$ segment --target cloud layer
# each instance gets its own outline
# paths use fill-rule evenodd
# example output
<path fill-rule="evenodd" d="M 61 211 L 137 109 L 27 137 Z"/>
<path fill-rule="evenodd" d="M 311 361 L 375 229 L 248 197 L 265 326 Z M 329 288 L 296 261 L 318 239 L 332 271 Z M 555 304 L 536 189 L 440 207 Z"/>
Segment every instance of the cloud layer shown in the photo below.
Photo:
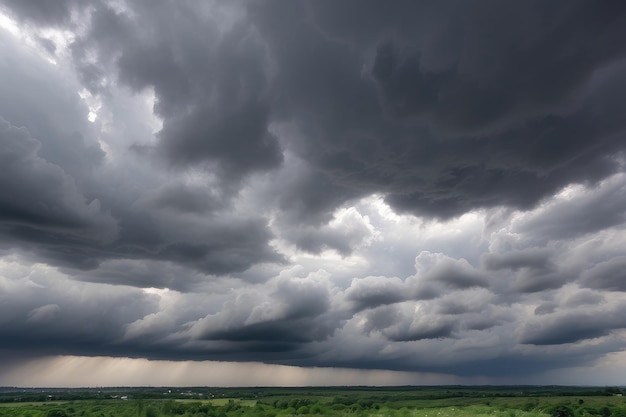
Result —
<path fill-rule="evenodd" d="M 455 377 L 534 382 L 554 381 L 545 375 L 578 366 L 594 368 L 625 348 L 626 234 L 626 123 L 620 105 L 626 98 L 626 8 L 615 2 L 398 1 L 392 9 L 377 1 L 156 2 L 152 1 L 1 1 L 0 82 L 0 160 L 5 172 L 0 181 L 0 350 L 29 363 L 52 355 L 250 362 L 311 367 L 344 367 L 433 373 Z"/>

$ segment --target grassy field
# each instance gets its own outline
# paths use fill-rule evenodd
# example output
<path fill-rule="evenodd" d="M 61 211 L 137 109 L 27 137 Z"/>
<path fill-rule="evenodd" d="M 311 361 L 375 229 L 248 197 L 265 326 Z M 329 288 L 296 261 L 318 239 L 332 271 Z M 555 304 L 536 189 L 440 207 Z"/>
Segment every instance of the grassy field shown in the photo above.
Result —
<path fill-rule="evenodd" d="M 626 417 L 626 399 L 618 388 L 612 390 L 553 387 L 508 388 L 488 387 L 470 388 L 466 387 L 336 388 L 301 388 L 295 389 L 275 388 L 226 389 L 199 388 L 181 390 L 147 389 L 134 389 L 111 391 L 94 390 L 78 393 L 68 390 L 48 394 L 54 401 L 29 401 L 29 393 L 4 391 L 0 395 L 0 417 L 241 417 L 245 416 L 260 417 L 336 416 L 345 417 L 594 417 Z M 65 400 L 78 395 L 80 399 Z M 31 395 L 41 397 L 40 391 Z"/>
<path fill-rule="evenodd" d="M 175 402 L 186 403 L 192 403 L 209 404 L 215 406 L 226 406 L 230 400 L 236 404 L 241 406 L 250 407 L 255 406 L 257 402 L 256 400 L 250 400 L 234 398 L 220 398 L 218 399 L 204 399 L 200 400 L 194 399 L 176 399 Z"/>
<path fill-rule="evenodd" d="M 24 402 L 0 403 L 0 408 L 22 407 L 43 406 L 53 406 L 66 403 L 68 401 L 44 401 L 46 402 L 38 401 L 33 401 L 29 402 Z M 2 416 L 2 412 L 0 410 L 0 416 Z"/>

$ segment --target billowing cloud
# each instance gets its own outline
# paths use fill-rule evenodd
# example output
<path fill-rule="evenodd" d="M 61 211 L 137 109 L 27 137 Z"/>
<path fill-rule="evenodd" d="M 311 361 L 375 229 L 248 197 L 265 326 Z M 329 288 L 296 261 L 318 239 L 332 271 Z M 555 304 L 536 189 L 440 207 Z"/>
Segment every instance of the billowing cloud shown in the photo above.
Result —
<path fill-rule="evenodd" d="M 544 317 L 538 322 L 531 322 L 525 327 L 521 337 L 521 342 L 536 345 L 547 345 L 572 343 L 588 339 L 593 339 L 609 335 L 613 330 L 626 327 L 626 320 L 624 320 L 624 305 L 618 305 L 610 309 L 603 308 L 596 311 L 585 311 L 557 313 Z"/>
<path fill-rule="evenodd" d="M 117 223 L 110 213 L 102 213 L 99 200 L 95 199 L 89 202 L 76 187 L 72 178 L 65 173 L 59 166 L 50 163 L 37 155 L 41 143 L 30 136 L 26 129 L 13 126 L 4 119 L 0 119 L 0 160 L 6 171 L 0 183 L 3 193 L 0 197 L 0 213 L 2 217 L 2 226 L 6 233 L 27 234 L 31 228 L 64 235 L 73 235 L 77 239 L 109 241 L 115 238 L 117 233 Z"/>
<path fill-rule="evenodd" d="M 260 372 L 289 369 L 317 375 L 319 367 L 383 369 L 358 373 L 387 379 L 387 371 L 416 372 L 396 378 L 430 375 L 432 380 L 525 383 L 597 381 L 626 347 L 624 315 L 626 220 L 626 126 L 621 105 L 626 97 L 626 8 L 614 2 L 400 1 L 391 7 L 375 0 L 217 1 L 0 1 L 0 163 L 0 349 L 15 381 L 43 362 L 53 367 L 76 355 L 84 366 L 135 359 L 148 374 L 197 361 L 253 362 Z"/>

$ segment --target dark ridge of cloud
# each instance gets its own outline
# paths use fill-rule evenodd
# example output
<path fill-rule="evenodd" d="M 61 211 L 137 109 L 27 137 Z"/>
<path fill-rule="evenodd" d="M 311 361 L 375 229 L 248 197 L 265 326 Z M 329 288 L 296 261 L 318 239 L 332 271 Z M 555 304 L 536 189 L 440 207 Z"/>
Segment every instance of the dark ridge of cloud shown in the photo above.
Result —
<path fill-rule="evenodd" d="M 75 186 L 73 179 L 66 174 L 63 169 L 41 158 L 38 154 L 41 142 L 31 137 L 26 129 L 16 127 L 0 117 L 0 162 L 3 166 L 4 174 L 0 180 L 0 187 L 4 191 L 0 195 L 0 227 L 10 233 L 30 226 L 41 229 L 57 239 L 68 236 L 85 241 L 105 242 L 115 238 L 117 231 L 117 222 L 110 214 L 102 211 L 98 200 L 88 201 Z"/>
<path fill-rule="evenodd" d="M 583 340 L 594 339 L 607 336 L 617 329 L 626 328 L 626 321 L 625 317 L 626 309 L 624 305 L 620 305 L 609 310 L 582 311 L 559 313 L 555 313 L 549 316 L 544 316 L 538 321 L 531 322 L 524 328 L 520 338 L 520 343 L 535 345 L 558 345 L 578 342 Z"/>
<path fill-rule="evenodd" d="M 425 283 L 430 283 L 441 284 L 449 288 L 460 289 L 466 289 L 476 287 L 488 287 L 490 284 L 489 280 L 472 266 L 464 259 L 457 260 L 440 253 L 434 253 L 423 251 L 416 258 L 417 273 L 415 279 Z"/>
<path fill-rule="evenodd" d="M 146 193 L 134 205 L 142 208 L 162 210 L 170 210 L 176 212 L 184 213 L 203 214 L 212 212 L 216 210 L 225 208 L 225 202 L 221 195 L 208 188 L 202 187 L 192 187 L 181 184 L 168 184 L 152 192 Z"/>
<path fill-rule="evenodd" d="M 571 351 L 533 352 L 514 351 L 495 358 L 485 359 L 480 358 L 472 361 L 465 361 L 451 365 L 439 367 L 437 370 L 441 372 L 447 372 L 462 376 L 475 376 L 496 377 L 505 376 L 509 377 L 522 376 L 531 376 L 543 373 L 551 370 L 576 367 L 590 362 L 588 357 L 614 352 L 621 351 L 623 344 L 612 341 L 603 345 L 569 350 Z"/>
<path fill-rule="evenodd" d="M 568 282 L 575 278 L 570 274 L 559 270 L 555 267 L 551 267 L 549 268 L 525 268 L 517 272 L 513 286 L 514 290 L 523 293 L 537 293 L 542 291 L 560 288 Z"/>
<path fill-rule="evenodd" d="M 79 284 L 56 277 L 39 276 L 35 273 L 10 288 L 1 296 L 0 313 L 4 319 L 0 325 L 0 348 L 19 350 L 26 352 L 44 350 L 46 355 L 52 353 L 75 354 L 95 354 L 107 352 L 122 336 L 125 325 L 154 311 L 158 306 L 157 300 L 153 297 L 136 290 Z"/>
<path fill-rule="evenodd" d="M 554 313 L 557 307 L 557 304 L 552 302 L 547 302 L 539 305 L 535 308 L 534 313 L 536 315 L 542 315 Z"/>
<path fill-rule="evenodd" d="M 534 376 L 551 370 L 575 367 L 590 363 L 590 358 L 601 356 L 608 353 L 622 351 L 624 346 L 623 341 L 612 339 L 600 344 L 588 346 L 563 346 L 545 347 L 541 350 L 529 349 L 512 349 L 503 354 L 490 358 L 479 357 L 468 360 L 464 355 L 463 349 L 448 352 L 443 349 L 443 344 L 449 341 L 448 339 L 439 340 L 431 339 L 420 342 L 434 344 L 431 348 L 439 353 L 434 357 L 430 355 L 426 357 L 417 353 L 417 349 L 408 350 L 403 353 L 389 357 L 383 357 L 379 355 L 363 358 L 355 354 L 329 360 L 325 362 L 326 366 L 366 369 L 380 369 L 404 371 L 433 372 L 462 376 L 509 377 Z M 302 358 L 301 363 L 313 367 L 317 362 L 308 358 Z"/>
<path fill-rule="evenodd" d="M 586 290 L 581 290 L 569 296 L 564 302 L 563 305 L 567 307 L 576 308 L 576 307 L 588 305 L 595 306 L 605 302 L 607 300 L 600 293 L 592 291 Z"/>
<path fill-rule="evenodd" d="M 250 7 L 250 14 L 263 35 L 279 68 L 286 103 L 284 116 L 297 126 L 303 137 L 289 147 L 332 176 L 335 183 L 365 192 L 382 192 L 396 209 L 436 217 L 451 217 L 476 208 L 503 205 L 526 209 L 571 182 L 595 183 L 620 168 L 610 158 L 624 146 L 617 133 L 622 129 L 617 114 L 608 115 L 595 111 L 610 98 L 593 79 L 598 70 L 618 63 L 625 51 L 621 45 L 597 49 L 596 44 L 621 38 L 626 17 L 623 7 L 575 2 L 556 8 L 543 4 L 503 5 L 493 1 L 471 8 L 461 2 L 445 2 L 437 5 L 423 2 L 404 3 L 384 12 L 377 5 L 354 3 L 340 6 L 311 2 L 303 9 L 297 2 L 285 8 L 275 2 L 262 2 Z M 374 15 L 351 19 L 344 29 L 336 25 L 353 10 L 363 14 L 376 9 L 376 23 L 369 25 Z M 435 43 L 446 40 L 447 58 L 436 57 Z M 327 63 L 323 72 L 314 70 L 313 59 Z M 414 21 L 433 21 L 420 29 Z M 337 108 L 350 108 L 337 118 Z M 314 25 L 308 24 L 310 16 L 314 16 Z M 373 53 L 371 66 L 366 60 Z M 411 15 L 412 26 L 406 23 Z"/>
<path fill-rule="evenodd" d="M 73 279 L 84 282 L 99 283 L 129 286 L 139 288 L 154 288 L 174 290 L 183 293 L 192 293 L 198 290 L 203 284 L 219 282 L 220 277 L 198 271 L 198 269 L 177 264 L 169 260 L 153 260 L 142 258 L 135 259 L 113 258 L 102 261 L 96 265 L 78 271 L 68 268 L 64 271 L 71 275 Z"/>
<path fill-rule="evenodd" d="M 486 253 L 481 259 L 483 267 L 490 271 L 496 271 L 504 269 L 508 269 L 517 270 L 522 268 L 541 269 L 549 268 L 552 264 L 550 259 L 552 254 L 548 251 L 537 248 L 531 248 L 531 249 L 512 251 L 504 253 Z"/>
<path fill-rule="evenodd" d="M 335 183 L 330 175 L 313 168 L 304 160 L 297 160 L 294 164 L 296 168 L 288 171 L 278 178 L 269 191 L 266 198 L 269 205 L 277 204 L 283 213 L 281 220 L 285 223 L 284 227 L 288 230 L 291 224 L 298 228 L 304 225 L 310 225 L 318 227 L 332 220 L 334 210 L 348 201 L 354 200 L 362 196 L 361 192 Z"/>
<path fill-rule="evenodd" d="M 501 315 L 495 314 L 492 316 L 482 314 L 477 316 L 471 317 L 464 321 L 462 327 L 464 330 L 475 331 L 485 331 L 497 326 L 499 326 L 512 321 L 511 315 Z"/>
<path fill-rule="evenodd" d="M 454 323 L 446 322 L 438 323 L 423 325 L 415 328 L 411 328 L 401 332 L 387 331 L 383 332 L 391 341 L 398 342 L 417 341 L 427 339 L 440 339 L 453 337 L 453 332 L 455 331 L 456 327 Z"/>
<path fill-rule="evenodd" d="M 343 256 L 348 256 L 356 249 L 366 244 L 373 235 L 373 230 L 367 219 L 363 217 L 356 210 L 352 208 L 336 215 L 335 217 L 329 224 L 317 226 L 291 224 L 279 221 L 281 232 L 281 236 L 291 242 L 299 249 L 311 253 L 320 254 L 322 251 L 331 249 Z"/>
<path fill-rule="evenodd" d="M 365 324 L 364 329 L 366 333 L 370 333 L 374 331 L 379 332 L 386 338 L 391 341 L 398 342 L 417 341 L 421 340 L 451 338 L 458 325 L 458 321 L 449 316 L 421 313 L 421 312 L 413 314 L 397 306 L 392 305 L 379 307 L 373 310 L 370 310 L 365 313 Z"/>
<path fill-rule="evenodd" d="M 346 299 L 351 305 L 355 312 L 398 303 L 410 300 L 431 300 L 437 298 L 448 291 L 486 288 L 490 286 L 489 278 L 478 271 L 463 259 L 459 260 L 450 258 L 440 253 L 434 253 L 423 251 L 416 258 L 416 273 L 403 280 L 396 277 L 376 277 L 354 278 L 345 293 Z M 452 305 L 457 303 L 452 300 L 446 300 Z"/>
<path fill-rule="evenodd" d="M 315 326 L 311 326 L 309 319 L 305 320 L 295 320 L 268 322 L 258 323 L 244 326 L 237 328 L 225 329 L 207 332 L 203 335 L 203 339 L 208 340 L 228 341 L 233 342 L 259 341 L 268 342 L 285 342 L 295 344 L 300 344 L 323 340 L 330 336 L 334 330 Z"/>
<path fill-rule="evenodd" d="M 197 223 L 197 230 L 201 235 L 196 238 L 187 237 L 178 239 L 174 236 L 166 236 L 162 240 L 148 244 L 144 244 L 143 249 L 149 253 L 137 253 L 139 257 L 158 260 L 167 260 L 211 274 L 221 275 L 236 272 L 242 272 L 254 265 L 260 263 L 285 263 L 285 258 L 269 245 L 272 235 L 264 219 L 237 219 L 231 224 L 217 222 L 213 224 Z M 127 242 L 121 241 L 116 243 L 122 245 L 128 245 L 132 252 L 133 240 Z M 124 251 L 119 255 L 125 255 Z"/>
<path fill-rule="evenodd" d="M 330 291 L 322 279 L 298 279 L 292 280 L 283 278 L 271 283 L 274 290 L 264 297 L 258 293 L 250 293 L 240 296 L 224 305 L 223 309 L 216 314 L 207 316 L 194 324 L 193 332 L 199 340 L 239 342 L 284 342 L 300 344 L 324 340 L 330 337 L 342 323 L 341 312 L 331 311 Z"/>
<path fill-rule="evenodd" d="M 606 179 L 592 188 L 585 189 L 586 193 L 578 196 L 572 201 L 566 198 L 560 199 L 548 204 L 534 215 L 522 218 L 515 226 L 515 230 L 524 233 L 535 236 L 536 238 L 543 237 L 547 240 L 552 239 L 568 239 L 623 224 L 626 220 L 626 189 L 623 183 L 623 173 Z M 575 190 L 574 193 L 582 194 L 581 190 Z"/>
<path fill-rule="evenodd" d="M 438 314 L 449 315 L 460 315 L 472 313 L 479 313 L 487 307 L 491 298 L 491 294 L 487 292 L 474 294 L 462 294 L 453 293 L 439 301 L 434 311 Z"/>
<path fill-rule="evenodd" d="M 626 291 L 626 256 L 617 256 L 603 262 L 597 264 L 585 272 L 582 277 L 581 283 L 587 287 L 600 290 L 619 291 Z"/>
<path fill-rule="evenodd" d="M 485 287 L 489 285 L 484 277 L 472 274 L 468 274 L 458 271 L 453 268 L 449 269 L 445 268 L 437 272 L 440 274 L 435 278 L 431 278 L 455 288 L 460 288 Z"/>
<path fill-rule="evenodd" d="M 394 304 L 409 299 L 404 282 L 398 278 L 378 277 L 367 277 L 360 279 L 353 279 L 350 286 L 346 289 L 345 294 L 346 300 L 353 304 L 355 311 L 359 311 L 385 305 Z"/>
<path fill-rule="evenodd" d="M 220 275 L 244 271 L 259 263 L 285 263 L 285 258 L 269 245 L 272 235 L 264 220 L 258 219 L 235 219 L 232 223 L 215 221 L 211 222 L 199 221 L 181 225 L 181 229 L 176 232 L 167 229 L 162 222 L 144 214 L 136 215 L 126 212 L 114 212 L 116 223 L 119 227 L 119 234 L 112 239 L 108 237 L 111 232 L 111 227 L 102 228 L 106 241 L 95 241 L 94 227 L 73 227 L 54 231 L 34 222 L 27 224 L 2 223 L 5 242 L 10 242 L 13 246 L 30 252 L 55 265 L 82 270 L 94 270 L 104 261 L 117 259 L 169 261 L 207 274 Z M 142 287 L 160 287 L 164 282 L 161 278 L 144 275 L 140 278 L 129 273 L 123 275 L 117 274 L 113 280 L 120 284 L 137 285 L 143 281 Z M 104 283 L 108 282 L 106 276 L 101 274 L 90 274 L 88 280 L 97 280 L 99 276 Z M 188 233 L 187 238 L 177 237 L 178 233 Z"/>
<path fill-rule="evenodd" d="M 3 0 L 2 2 L 5 8 L 11 11 L 16 17 L 36 24 L 48 26 L 54 26 L 69 23 L 71 10 L 81 7 L 86 7 L 93 2 L 70 0 L 65 0 L 51 1 L 41 0 Z"/>

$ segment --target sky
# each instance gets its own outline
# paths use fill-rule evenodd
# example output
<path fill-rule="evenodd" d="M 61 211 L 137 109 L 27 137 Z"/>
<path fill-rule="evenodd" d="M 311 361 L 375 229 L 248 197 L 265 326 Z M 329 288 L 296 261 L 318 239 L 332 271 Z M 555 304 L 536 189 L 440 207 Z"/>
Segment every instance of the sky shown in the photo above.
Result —
<path fill-rule="evenodd" d="M 194 385 L 255 386 L 288 385 L 533 384 L 626 385 L 626 60 L 626 4 L 616 0 L 475 0 L 340 0 L 169 1 L 165 0 L 0 0 L 0 343 L 0 386 Z"/>

